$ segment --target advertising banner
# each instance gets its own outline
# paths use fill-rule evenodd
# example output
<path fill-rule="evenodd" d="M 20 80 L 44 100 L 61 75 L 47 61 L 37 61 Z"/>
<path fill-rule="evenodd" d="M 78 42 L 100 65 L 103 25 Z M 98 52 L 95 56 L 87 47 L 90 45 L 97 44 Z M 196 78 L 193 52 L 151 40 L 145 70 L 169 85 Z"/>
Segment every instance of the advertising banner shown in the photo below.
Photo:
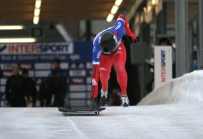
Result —
<path fill-rule="evenodd" d="M 172 79 L 172 50 L 171 46 L 155 46 L 154 49 L 154 62 L 155 60 L 154 65 L 155 71 L 154 75 L 155 83 L 155 89 L 159 87 L 162 84 L 166 82 L 171 79 Z"/>
<path fill-rule="evenodd" d="M 4 91 L 6 79 L 12 74 L 12 69 L 15 64 L 19 65 L 21 69 L 28 69 L 30 77 L 34 80 L 36 84 L 38 89 L 44 78 L 48 77 L 52 69 L 52 63 L 55 58 L 60 59 L 61 63 L 60 65 L 62 69 L 66 72 L 67 76 L 67 93 L 72 102 L 76 101 L 79 106 L 81 100 L 82 104 L 85 104 L 86 106 L 90 98 L 88 98 L 90 91 L 86 89 L 86 85 L 91 85 L 91 82 L 86 81 L 91 77 L 90 73 L 92 69 L 92 42 L 71 42 L 69 43 L 44 43 L 10 44 L 0 44 L 0 65 L 3 72 L 4 76 L 1 80 L 0 84 L 1 92 L 1 96 L 0 97 L 4 95 L 5 91 Z M 85 95 L 78 95 L 83 93 Z"/>

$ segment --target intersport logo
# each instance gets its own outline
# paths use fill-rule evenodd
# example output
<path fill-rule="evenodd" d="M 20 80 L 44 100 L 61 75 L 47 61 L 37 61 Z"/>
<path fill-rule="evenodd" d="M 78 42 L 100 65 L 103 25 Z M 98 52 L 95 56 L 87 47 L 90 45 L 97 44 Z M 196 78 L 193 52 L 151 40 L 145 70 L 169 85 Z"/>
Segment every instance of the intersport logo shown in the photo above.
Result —
<path fill-rule="evenodd" d="M 73 43 L 59 43 L 57 44 L 8 44 L 0 45 L 0 54 L 54 54 L 73 54 Z"/>
<path fill-rule="evenodd" d="M 4 51 L 6 49 L 6 45 L 2 46 L 0 44 L 0 53 Z"/>
<path fill-rule="evenodd" d="M 166 81 L 166 60 L 165 51 L 163 50 L 161 50 L 161 83 L 165 83 Z"/>

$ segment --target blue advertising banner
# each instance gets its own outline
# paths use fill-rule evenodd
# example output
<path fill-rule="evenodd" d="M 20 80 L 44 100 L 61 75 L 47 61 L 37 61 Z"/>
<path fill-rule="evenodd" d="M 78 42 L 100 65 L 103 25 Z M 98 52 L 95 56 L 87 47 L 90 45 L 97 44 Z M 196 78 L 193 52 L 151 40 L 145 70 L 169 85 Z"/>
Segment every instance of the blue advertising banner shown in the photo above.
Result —
<path fill-rule="evenodd" d="M 50 73 L 52 69 L 52 63 L 55 58 L 60 59 L 61 63 L 61 68 L 67 72 L 67 86 L 68 90 L 67 94 L 71 100 L 72 105 L 88 105 L 90 102 L 91 80 L 92 66 L 92 42 L 71 42 L 69 43 L 38 43 L 16 44 L 0 44 L 0 65 L 4 75 L 0 82 L 1 101 L 0 106 L 5 106 L 5 96 L 4 96 L 6 80 L 12 73 L 12 69 L 15 64 L 17 64 L 23 69 L 29 69 L 29 75 L 36 83 L 38 91 L 41 83 L 43 78 L 46 78 Z"/>

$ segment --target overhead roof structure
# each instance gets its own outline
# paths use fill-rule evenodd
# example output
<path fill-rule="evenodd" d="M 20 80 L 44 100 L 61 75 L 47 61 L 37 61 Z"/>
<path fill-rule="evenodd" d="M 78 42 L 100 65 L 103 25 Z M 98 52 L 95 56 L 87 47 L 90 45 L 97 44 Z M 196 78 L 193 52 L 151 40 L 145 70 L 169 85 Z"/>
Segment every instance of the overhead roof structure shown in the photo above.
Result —
<path fill-rule="evenodd" d="M 71 19 L 80 20 L 85 20 L 102 19 L 106 19 L 111 9 L 114 4 L 115 0 L 42 0 L 40 14 L 40 22 L 53 22 L 65 20 L 73 20 Z M 32 22 L 33 20 L 35 5 L 35 1 L 37 0 L 0 0 L 0 23 L 5 23 Z M 122 4 L 121 4 L 117 13 L 122 13 L 128 5 L 130 1 L 131 0 L 123 0 Z"/>
<path fill-rule="evenodd" d="M 87 20 L 102 19 L 106 19 L 111 9 L 114 4 L 115 0 L 42 0 L 40 14 L 40 22 L 53 22 L 69 20 Z M 0 24 L 8 23 L 32 23 L 33 21 L 34 12 L 35 6 L 35 1 L 37 0 L 0 0 Z M 120 13 L 123 13 L 126 9 L 131 3 L 131 10 L 128 11 L 132 11 L 127 14 L 127 18 L 132 18 L 133 15 L 140 3 L 144 1 L 145 0 L 135 0 L 133 4 L 131 0 L 123 0 L 115 17 Z M 174 0 L 163 0 L 163 2 L 167 2 L 168 4 L 167 9 L 168 23 L 174 23 Z M 189 3 L 188 8 L 190 12 L 189 13 L 189 20 L 195 15 L 198 13 L 198 0 L 189 0 Z"/>

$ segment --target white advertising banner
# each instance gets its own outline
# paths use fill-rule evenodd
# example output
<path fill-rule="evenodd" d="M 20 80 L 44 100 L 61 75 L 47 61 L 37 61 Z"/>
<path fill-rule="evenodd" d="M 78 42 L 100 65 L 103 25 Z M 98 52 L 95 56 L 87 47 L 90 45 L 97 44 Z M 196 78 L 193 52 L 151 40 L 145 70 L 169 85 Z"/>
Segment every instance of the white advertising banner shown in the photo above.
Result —
<path fill-rule="evenodd" d="M 166 82 L 171 79 L 172 79 L 172 50 L 171 46 L 155 46 L 154 49 L 154 73 L 155 89 L 159 87 L 162 84 Z"/>

